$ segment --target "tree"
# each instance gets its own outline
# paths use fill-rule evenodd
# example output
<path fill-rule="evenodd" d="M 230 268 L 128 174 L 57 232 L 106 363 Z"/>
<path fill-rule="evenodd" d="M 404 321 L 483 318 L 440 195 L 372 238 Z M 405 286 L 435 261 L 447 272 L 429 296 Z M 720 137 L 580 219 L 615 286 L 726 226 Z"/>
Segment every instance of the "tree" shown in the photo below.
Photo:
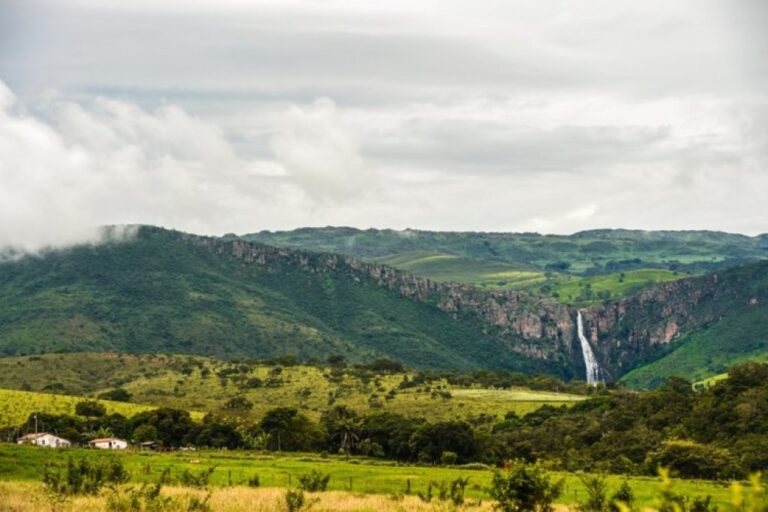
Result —
<path fill-rule="evenodd" d="M 223 409 L 230 411 L 245 411 L 249 410 L 253 408 L 254 404 L 241 394 L 230 399 L 224 404 Z"/>
<path fill-rule="evenodd" d="M 144 424 L 139 426 L 134 430 L 132 438 L 134 442 L 139 443 L 154 441 L 158 441 L 159 437 L 157 429 L 152 425 L 148 424 Z"/>
<path fill-rule="evenodd" d="M 444 452 L 454 452 L 457 456 L 459 462 L 466 462 L 472 460 L 477 452 L 477 442 L 472 427 L 466 422 L 447 421 L 424 425 L 415 432 L 410 441 L 411 451 L 417 455 L 420 460 L 431 462 L 438 462 Z"/>
<path fill-rule="evenodd" d="M 338 443 L 339 448 L 339 452 L 349 455 L 353 447 L 359 440 L 359 420 L 356 412 L 344 405 L 337 405 L 323 414 L 321 418 L 321 422 L 329 436 L 329 441 L 333 443 Z"/>
<path fill-rule="evenodd" d="M 493 498 L 497 500 L 496 508 L 504 512 L 553 512 L 553 502 L 562 494 L 563 482 L 562 478 L 554 483 L 539 466 L 529 465 L 521 461 L 514 461 L 508 465 L 504 471 L 495 471 L 493 478 L 490 493 Z"/>
<path fill-rule="evenodd" d="M 75 407 L 75 412 L 78 416 L 91 417 L 103 417 L 106 413 L 106 409 L 104 405 L 96 401 L 91 400 L 87 401 L 82 401 L 77 403 Z"/>
<path fill-rule="evenodd" d="M 381 447 L 386 457 L 403 460 L 414 458 L 409 442 L 413 434 L 424 421 L 389 412 L 378 412 L 364 417 L 360 424 L 360 436 L 364 444 Z"/>
<path fill-rule="evenodd" d="M 665 442 L 662 448 L 650 454 L 647 461 L 647 466 L 650 472 L 654 472 L 661 468 L 668 468 L 672 474 L 685 478 L 720 479 L 729 479 L 744 476 L 736 460 L 728 450 L 708 445 L 699 444 L 691 441 L 676 440 Z"/>
<path fill-rule="evenodd" d="M 98 396 L 101 399 L 122 402 L 129 402 L 131 398 L 131 394 L 123 388 L 117 388 L 103 393 Z"/>
<path fill-rule="evenodd" d="M 287 407 L 280 407 L 268 411 L 259 423 L 259 428 L 270 435 L 269 447 L 276 450 L 297 451 L 312 451 L 321 448 L 324 435 L 320 427 L 296 409 Z"/>
<path fill-rule="evenodd" d="M 163 446 L 170 447 L 178 447 L 193 441 L 188 437 L 194 433 L 195 426 L 190 417 L 189 412 L 170 408 L 161 408 L 150 411 L 146 411 L 133 416 L 130 421 L 132 427 L 135 429 L 142 425 L 147 424 L 155 427 L 157 434 L 156 440 L 162 443 Z"/>

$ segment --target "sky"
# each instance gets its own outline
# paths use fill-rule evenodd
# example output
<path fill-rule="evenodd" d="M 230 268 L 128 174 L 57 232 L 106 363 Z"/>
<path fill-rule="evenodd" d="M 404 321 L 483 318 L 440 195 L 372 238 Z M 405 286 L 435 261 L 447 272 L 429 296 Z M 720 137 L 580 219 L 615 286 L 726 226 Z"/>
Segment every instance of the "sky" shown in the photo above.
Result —
<path fill-rule="evenodd" d="M 570 232 L 593 228 L 706 229 L 755 234 L 768 231 L 768 2 L 760 0 L 473 0 L 303 1 L 215 0 L 0 0 L 0 246 L 29 251 L 99 239 L 98 225 L 152 224 L 203 234 L 241 233 L 329 225 L 402 229 Z"/>

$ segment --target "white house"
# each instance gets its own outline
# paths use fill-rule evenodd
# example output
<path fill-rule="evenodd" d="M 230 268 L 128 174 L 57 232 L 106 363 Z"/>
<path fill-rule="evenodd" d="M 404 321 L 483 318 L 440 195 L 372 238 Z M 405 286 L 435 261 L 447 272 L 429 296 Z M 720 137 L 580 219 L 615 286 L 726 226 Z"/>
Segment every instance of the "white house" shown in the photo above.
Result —
<path fill-rule="evenodd" d="M 128 446 L 128 441 L 117 438 L 100 438 L 89 441 L 89 446 L 93 448 L 104 449 L 126 449 Z"/>
<path fill-rule="evenodd" d="M 65 439 L 46 432 L 27 434 L 18 439 L 18 444 L 32 444 L 38 446 L 54 448 L 66 448 L 71 446 L 71 442 Z"/>

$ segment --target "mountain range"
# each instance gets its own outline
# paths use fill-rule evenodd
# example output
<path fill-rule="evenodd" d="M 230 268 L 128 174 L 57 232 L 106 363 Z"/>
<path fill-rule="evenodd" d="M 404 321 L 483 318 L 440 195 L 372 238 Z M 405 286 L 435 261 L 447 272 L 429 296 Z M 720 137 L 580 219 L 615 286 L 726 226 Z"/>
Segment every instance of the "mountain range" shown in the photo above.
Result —
<path fill-rule="evenodd" d="M 584 378 L 584 361 L 576 330 L 576 313 L 582 311 L 586 334 L 607 381 L 624 380 L 632 386 L 653 386 L 672 373 L 698 379 L 720 372 L 731 362 L 768 355 L 768 238 L 705 232 L 590 231 L 568 236 L 525 234 L 452 233 L 326 228 L 207 238 L 143 225 L 133 239 L 53 250 L 0 263 L 0 353 L 7 355 L 70 352 L 188 353 L 224 357 L 271 357 L 289 354 L 305 359 L 322 359 L 338 354 L 360 361 L 386 356 L 418 368 L 502 368 L 530 373 L 543 372 L 566 378 Z M 414 254 L 424 262 L 413 269 Z M 516 280 L 503 276 L 529 276 Z"/>

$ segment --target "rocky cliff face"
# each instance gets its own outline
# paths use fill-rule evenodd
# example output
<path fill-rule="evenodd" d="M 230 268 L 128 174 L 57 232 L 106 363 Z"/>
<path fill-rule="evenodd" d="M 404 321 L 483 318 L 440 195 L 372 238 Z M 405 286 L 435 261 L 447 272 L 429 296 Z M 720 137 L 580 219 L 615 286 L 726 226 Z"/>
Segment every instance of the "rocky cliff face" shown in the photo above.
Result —
<path fill-rule="evenodd" d="M 315 253 L 279 248 L 238 240 L 224 242 L 219 239 L 190 237 L 196 242 L 215 252 L 233 257 L 248 265 L 258 265 L 269 271 L 283 265 L 295 265 L 310 273 L 343 272 L 356 281 L 368 280 L 411 300 L 429 303 L 456 318 L 468 318 L 476 321 L 484 333 L 498 339 L 502 346 L 525 357 L 545 361 L 562 367 L 562 375 L 583 378 L 584 366 L 576 332 L 576 310 L 560 304 L 553 299 L 536 297 L 522 292 L 509 290 L 482 291 L 468 285 L 440 283 L 405 273 L 384 265 L 366 263 L 349 256 Z M 614 380 L 638 365 L 656 359 L 682 334 L 714 322 L 731 307 L 747 305 L 751 301 L 766 300 L 762 294 L 749 290 L 749 272 L 727 271 L 722 273 L 668 283 L 644 290 L 627 298 L 582 310 L 588 338 L 608 380 Z"/>

